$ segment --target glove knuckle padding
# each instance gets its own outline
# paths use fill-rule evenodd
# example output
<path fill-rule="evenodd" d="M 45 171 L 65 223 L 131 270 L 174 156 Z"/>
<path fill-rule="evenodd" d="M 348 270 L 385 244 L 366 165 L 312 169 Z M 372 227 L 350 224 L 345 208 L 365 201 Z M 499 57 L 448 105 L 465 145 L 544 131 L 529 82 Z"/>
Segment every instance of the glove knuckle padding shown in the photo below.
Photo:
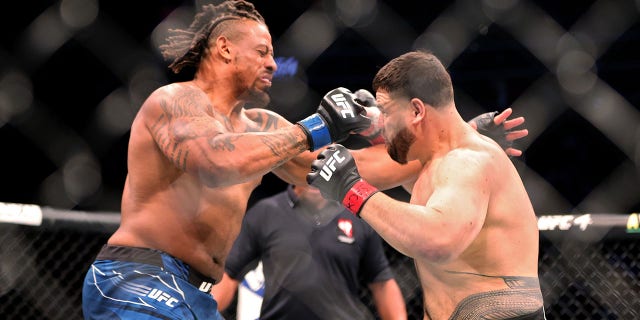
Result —
<path fill-rule="evenodd" d="M 346 148 L 340 145 L 328 148 L 321 152 L 317 160 L 313 161 L 312 168 L 314 171 L 307 175 L 307 182 L 317 187 L 326 198 L 341 201 L 344 196 L 352 185 L 360 179 L 354 160 Z M 324 158 L 320 159 L 321 155 Z"/>
<path fill-rule="evenodd" d="M 334 142 L 340 142 L 346 140 L 351 131 L 359 131 L 368 128 L 370 124 L 370 120 L 360 114 L 364 109 L 355 101 L 355 95 L 345 88 L 338 88 L 331 91 L 324 96 L 318 109 L 318 113 L 323 116 L 328 124 Z"/>
<path fill-rule="evenodd" d="M 360 210 L 370 197 L 378 191 L 375 187 L 369 184 L 360 177 L 354 160 L 348 150 L 341 145 L 337 144 L 329 147 L 321 152 L 318 157 L 313 163 L 312 170 L 307 176 L 307 182 L 312 185 L 318 188 L 323 196 L 327 199 L 339 201 L 350 211 L 357 216 L 359 216 Z"/>
<path fill-rule="evenodd" d="M 333 142 L 341 142 L 347 139 L 352 132 L 361 132 L 371 126 L 371 120 L 362 114 L 367 112 L 356 100 L 356 96 L 347 89 L 343 88 L 338 88 L 330 91 L 324 96 L 320 103 L 316 112 L 308 117 L 297 122 L 305 133 L 310 150 L 314 151 Z"/>

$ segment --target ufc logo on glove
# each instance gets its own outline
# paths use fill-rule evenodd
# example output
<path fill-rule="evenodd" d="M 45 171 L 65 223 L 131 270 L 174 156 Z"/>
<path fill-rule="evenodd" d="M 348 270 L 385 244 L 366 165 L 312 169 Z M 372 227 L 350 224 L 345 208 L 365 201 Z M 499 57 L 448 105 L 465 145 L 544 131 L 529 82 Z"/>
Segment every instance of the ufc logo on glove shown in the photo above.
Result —
<path fill-rule="evenodd" d="M 338 156 L 340 152 L 338 149 L 331 157 L 322 168 L 321 172 L 320 170 L 320 175 L 327 181 L 329 181 L 336 169 L 336 165 L 335 167 L 336 161 L 337 163 L 341 163 L 347 158 Z"/>
<path fill-rule="evenodd" d="M 355 117 L 355 115 L 350 107 L 346 101 L 346 99 L 344 95 L 340 93 L 332 95 L 331 94 L 331 99 L 339 106 L 342 108 L 341 113 L 342 117 L 345 118 L 351 117 L 351 118 Z"/>

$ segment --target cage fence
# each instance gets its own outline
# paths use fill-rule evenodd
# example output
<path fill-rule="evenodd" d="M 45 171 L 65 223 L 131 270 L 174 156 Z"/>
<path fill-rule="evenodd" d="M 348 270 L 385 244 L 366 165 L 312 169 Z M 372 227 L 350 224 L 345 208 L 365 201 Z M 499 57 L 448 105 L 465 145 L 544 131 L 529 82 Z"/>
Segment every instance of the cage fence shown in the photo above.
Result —
<path fill-rule="evenodd" d="M 380 64 L 412 48 L 430 49 L 450 67 L 457 101 L 467 116 L 512 105 L 516 116 L 525 116 L 529 136 L 518 145 L 526 156 L 514 159 L 537 212 L 571 212 L 540 216 L 539 274 L 548 319 L 640 319 L 638 215 L 634 213 L 574 214 L 578 212 L 637 212 L 640 208 L 640 110 L 637 84 L 632 80 L 639 68 L 640 1 L 632 0 L 547 1 L 543 0 L 471 0 L 422 2 L 428 9 L 418 10 L 412 2 L 372 0 L 346 1 L 290 1 L 287 12 L 267 1 L 254 1 L 270 26 L 281 73 L 273 80 L 273 109 L 293 121 L 314 111 L 319 95 L 335 86 L 369 87 L 372 74 Z M 185 27 L 197 6 L 210 1 L 140 1 L 137 7 L 126 1 L 65 1 L 11 2 L 20 9 L 4 11 L 17 19 L 2 19 L 3 44 L 0 50 L 0 133 L 5 150 L 13 150 L 12 156 L 1 156 L 4 183 L 0 188 L 0 201 L 43 204 L 44 220 L 23 219 L 35 208 L 21 208 L 17 225 L 14 205 L 0 205 L 0 284 L 0 315 L 7 319 L 81 319 L 81 285 L 85 271 L 118 222 L 118 215 L 94 210 L 118 210 L 125 172 L 127 133 L 136 111 L 149 92 L 170 81 L 165 63 L 159 63 L 157 45 L 168 28 Z M 386 250 L 405 298 L 410 319 L 422 319 L 422 296 L 411 260 L 387 246 Z M 71 86 L 60 78 L 61 73 L 78 80 Z M 361 291 L 363 301 L 373 309 L 368 291 Z M 235 319 L 233 305 L 225 316 Z"/>
<path fill-rule="evenodd" d="M 540 233 L 539 273 L 547 319 L 638 319 L 640 315 L 640 227 L 637 213 L 627 214 L 585 214 L 543 215 L 538 218 Z M 16 220 L 21 210 L 21 204 L 4 204 L 0 213 L 0 273 L 0 313 L 5 319 L 26 320 L 57 320 L 82 319 L 82 285 L 85 273 L 103 244 L 119 222 L 118 213 L 100 213 L 93 219 L 91 213 L 60 210 L 43 207 L 40 222 L 34 223 Z M 422 293 L 412 260 L 385 244 L 385 250 L 405 300 L 409 319 L 422 319 L 423 313 Z M 361 301 L 378 317 L 369 291 L 363 286 L 360 292 Z M 236 319 L 235 300 L 223 314 L 229 320 Z"/>

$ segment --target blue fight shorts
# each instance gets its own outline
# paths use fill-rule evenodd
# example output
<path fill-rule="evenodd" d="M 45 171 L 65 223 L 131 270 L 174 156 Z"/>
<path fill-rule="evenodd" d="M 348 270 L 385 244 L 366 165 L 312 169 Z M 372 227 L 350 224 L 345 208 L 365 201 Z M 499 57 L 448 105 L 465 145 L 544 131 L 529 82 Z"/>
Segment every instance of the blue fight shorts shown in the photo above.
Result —
<path fill-rule="evenodd" d="M 215 280 L 202 275 L 183 262 L 161 251 L 151 249 L 105 245 L 86 274 L 82 294 L 82 306 L 84 319 L 202 319 L 225 320 L 217 310 L 217 303 L 209 291 Z"/>

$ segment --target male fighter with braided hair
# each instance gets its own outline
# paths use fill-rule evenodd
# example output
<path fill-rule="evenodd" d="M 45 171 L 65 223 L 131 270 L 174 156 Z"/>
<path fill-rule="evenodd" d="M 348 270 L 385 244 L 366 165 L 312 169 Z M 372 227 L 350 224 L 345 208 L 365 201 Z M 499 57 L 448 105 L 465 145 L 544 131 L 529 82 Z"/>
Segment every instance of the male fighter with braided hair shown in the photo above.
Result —
<path fill-rule="evenodd" d="M 350 133 L 370 127 L 371 121 L 363 115 L 364 109 L 355 102 L 355 95 L 343 88 L 331 90 L 321 102 L 317 112 L 294 125 L 274 112 L 259 108 L 245 109 L 245 105 L 266 106 L 269 101 L 268 90 L 277 67 L 273 56 L 272 39 L 264 20 L 251 3 L 243 1 L 227 1 L 217 6 L 204 5 L 188 30 L 175 30 L 167 45 L 162 46 L 164 56 L 174 59 L 170 67 L 177 73 L 188 65 L 196 68 L 193 80 L 164 86 L 153 92 L 142 105 L 132 125 L 128 153 L 128 173 L 122 197 L 121 224 L 102 249 L 87 273 L 83 289 L 83 312 L 86 319 L 142 318 L 173 319 L 220 319 L 215 301 L 209 292 L 214 282 L 222 277 L 225 259 L 238 233 L 250 194 L 266 173 L 273 171 L 292 183 L 305 184 L 302 165 L 298 167 L 295 175 L 283 174 L 297 163 L 283 164 L 303 152 L 300 163 L 309 165 L 314 157 L 308 150 L 315 150 L 332 142 L 345 140 Z"/>
<path fill-rule="evenodd" d="M 212 284 L 221 278 L 226 257 L 239 231 L 250 195 L 266 173 L 272 172 L 290 184 L 304 184 L 308 167 L 315 156 L 307 150 L 317 150 L 330 143 L 344 141 L 351 133 L 367 129 L 372 123 L 352 92 L 343 88 L 333 89 L 323 97 L 316 113 L 294 124 L 274 112 L 261 108 L 268 104 L 272 78 L 277 68 L 273 55 L 272 39 L 264 20 L 251 3 L 243 1 L 226 1 L 216 6 L 204 5 L 187 30 L 171 30 L 174 34 L 162 48 L 165 57 L 174 59 L 170 67 L 177 73 L 190 66 L 195 69 L 193 80 L 161 86 L 146 99 L 132 123 L 127 160 L 128 170 L 121 202 L 121 224 L 99 253 L 86 274 L 83 290 L 83 312 L 86 319 L 140 318 L 171 319 L 220 319 L 214 298 L 209 294 Z M 415 167 L 395 165 L 399 181 Z M 244 108 L 249 103 L 255 108 Z"/>
<path fill-rule="evenodd" d="M 399 251 L 413 258 L 424 294 L 424 319 L 544 319 L 543 299 L 538 280 L 538 236 L 537 221 L 532 205 L 517 171 L 505 153 L 495 142 L 480 134 L 463 121 L 455 105 L 451 80 L 445 68 L 435 56 L 427 52 L 413 51 L 393 59 L 379 70 L 374 79 L 373 86 L 384 123 L 383 133 L 388 153 L 397 163 L 419 162 L 422 168 L 405 187 L 412 193 L 409 203 L 393 200 L 360 177 L 358 166 L 363 164 L 338 143 L 321 152 L 307 177 L 308 182 L 320 189 L 324 197 L 339 201 L 374 228 L 382 238 Z"/>
<path fill-rule="evenodd" d="M 169 66 L 175 73 L 179 73 L 184 66 L 197 67 L 206 51 L 209 47 L 209 38 L 216 38 L 220 35 L 236 32 L 229 24 L 220 24 L 224 21 L 231 20 L 247 19 L 259 22 L 264 24 L 264 19 L 251 3 L 240 1 L 235 2 L 223 2 L 217 7 L 210 4 L 204 6 L 202 11 L 196 15 L 188 30 L 181 30 L 179 29 L 169 30 L 175 34 L 168 37 L 168 43 L 160 46 L 163 56 L 174 60 Z"/>

